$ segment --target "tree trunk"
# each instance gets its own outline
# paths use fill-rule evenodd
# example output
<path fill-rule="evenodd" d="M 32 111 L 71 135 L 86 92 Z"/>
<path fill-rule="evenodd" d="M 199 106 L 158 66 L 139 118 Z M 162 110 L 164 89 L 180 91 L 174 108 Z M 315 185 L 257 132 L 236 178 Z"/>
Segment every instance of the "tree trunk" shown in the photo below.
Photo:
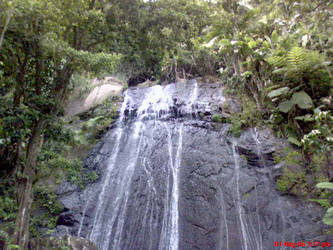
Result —
<path fill-rule="evenodd" d="M 21 100 L 22 94 L 24 97 L 24 79 L 25 75 L 26 65 L 28 61 L 28 57 L 26 56 L 24 56 L 24 58 L 23 63 L 19 57 L 18 56 L 19 67 L 19 71 L 16 79 L 15 88 L 13 99 L 13 103 L 14 107 L 19 107 Z"/>
<path fill-rule="evenodd" d="M 2 46 L 4 38 L 5 32 L 7 31 L 8 25 L 10 21 L 12 15 L 12 11 L 9 11 L 7 16 L 6 19 L 5 24 L 0 37 L 0 52 L 2 47 Z"/>
<path fill-rule="evenodd" d="M 33 128 L 32 135 L 29 141 L 26 156 L 26 163 L 22 170 L 21 175 L 18 179 L 18 202 L 19 208 L 16 220 L 16 224 L 14 236 L 14 244 L 19 245 L 21 250 L 27 249 L 29 238 L 29 228 L 30 210 L 33 199 L 32 186 L 35 178 L 36 172 L 37 156 L 42 145 L 42 135 L 44 124 L 42 117 L 36 123 Z"/>
<path fill-rule="evenodd" d="M 239 78 L 241 76 L 239 63 L 239 59 L 237 54 L 235 54 L 232 58 L 232 60 L 234 71 Z"/>
<path fill-rule="evenodd" d="M 263 107 L 262 100 L 261 100 L 259 92 L 256 85 L 255 84 L 255 83 L 252 78 L 251 80 L 248 81 L 245 86 L 249 89 L 250 93 L 252 94 L 254 99 L 256 102 L 256 106 L 259 111 L 263 111 Z"/>
<path fill-rule="evenodd" d="M 326 161 L 327 166 L 329 181 L 332 182 L 333 182 L 333 167 L 332 156 L 332 152 L 328 151 L 326 153 L 326 159 L 327 163 Z"/>

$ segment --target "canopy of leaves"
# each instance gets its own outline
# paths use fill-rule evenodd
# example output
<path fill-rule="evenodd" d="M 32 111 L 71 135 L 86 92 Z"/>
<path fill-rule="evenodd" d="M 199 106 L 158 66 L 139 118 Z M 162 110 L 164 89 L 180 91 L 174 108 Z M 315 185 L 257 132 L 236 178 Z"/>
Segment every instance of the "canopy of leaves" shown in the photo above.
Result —
<path fill-rule="evenodd" d="M 271 126 L 278 134 L 288 137 L 289 142 L 303 149 L 305 159 L 310 163 L 315 154 L 331 152 L 333 140 L 332 124 L 333 44 L 332 0 L 217 0 L 213 1 L 191 0 L 157 0 L 153 1 L 133 0 L 110 0 L 106 1 L 86 0 L 1 0 L 0 5 L 0 147 L 1 172 L 12 173 L 15 164 L 25 164 L 28 146 L 37 122 L 47 121 L 43 129 L 45 144 L 52 136 L 52 130 L 62 114 L 62 108 L 70 93 L 72 74 L 81 75 L 89 74 L 96 76 L 102 73 L 122 72 L 126 77 L 143 80 L 154 77 L 162 81 L 171 81 L 181 77 L 188 78 L 210 75 L 223 80 L 229 91 L 252 100 L 256 106 L 250 113 L 260 114 L 265 124 Z"/>

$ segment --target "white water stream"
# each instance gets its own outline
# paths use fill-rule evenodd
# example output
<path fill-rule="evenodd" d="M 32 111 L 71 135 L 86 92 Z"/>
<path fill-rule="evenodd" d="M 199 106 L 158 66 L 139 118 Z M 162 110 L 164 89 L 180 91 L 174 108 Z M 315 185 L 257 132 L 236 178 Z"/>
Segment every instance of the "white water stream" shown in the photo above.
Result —
<path fill-rule="evenodd" d="M 146 131 L 145 121 L 153 121 L 157 124 L 163 123 L 167 137 L 169 160 L 167 174 L 165 203 L 163 215 L 163 221 L 159 245 L 159 249 L 164 250 L 177 250 L 179 246 L 179 212 L 178 205 L 180 193 L 179 188 L 179 169 L 181 168 L 183 127 L 183 123 L 177 124 L 173 127 L 159 120 L 169 113 L 173 103 L 172 94 L 176 90 L 169 85 L 164 87 L 158 85 L 150 88 L 140 105 L 136 111 L 137 115 L 134 122 L 126 124 L 125 119 L 125 114 L 131 106 L 131 97 L 125 93 L 124 101 L 121 108 L 119 121 L 117 127 L 113 133 L 114 143 L 111 155 L 108 160 L 104 177 L 95 207 L 95 213 L 92 222 L 92 228 L 88 236 L 90 240 L 96 243 L 101 250 L 122 250 L 122 239 L 124 236 L 124 227 L 126 223 L 126 215 L 128 211 L 128 202 L 130 198 L 131 186 L 136 168 L 140 165 L 146 173 L 152 171 L 149 167 L 149 160 L 145 154 L 145 149 L 149 151 L 149 140 L 145 137 L 153 131 Z M 146 205 L 144 217 L 144 223 L 150 221 L 148 226 L 150 235 L 154 235 L 154 213 L 156 213 L 154 198 L 154 192 L 155 188 L 152 180 L 148 179 L 148 186 L 150 187 L 149 198 L 150 202 Z M 191 111 L 198 96 L 198 87 L 196 81 L 192 86 L 192 90 L 184 107 L 186 111 Z M 78 236 L 82 235 L 82 229 L 89 204 L 89 199 L 84 207 L 78 231 Z M 173 148 L 173 139 L 174 135 L 177 139 L 176 149 Z M 127 165 L 123 165 L 123 160 L 125 156 L 128 161 Z M 154 242 L 150 242 L 150 248 L 151 250 Z M 84 194 L 85 197 L 89 195 Z"/>
<path fill-rule="evenodd" d="M 240 225 L 242 237 L 243 244 L 243 248 L 244 250 L 248 250 L 248 243 L 249 245 L 248 234 L 246 228 L 246 221 L 243 208 L 242 207 L 242 206 L 239 181 L 240 177 L 240 171 L 239 156 L 236 151 L 236 144 L 233 140 L 232 148 L 235 166 L 235 176 L 234 174 L 236 189 L 236 203 Z"/>

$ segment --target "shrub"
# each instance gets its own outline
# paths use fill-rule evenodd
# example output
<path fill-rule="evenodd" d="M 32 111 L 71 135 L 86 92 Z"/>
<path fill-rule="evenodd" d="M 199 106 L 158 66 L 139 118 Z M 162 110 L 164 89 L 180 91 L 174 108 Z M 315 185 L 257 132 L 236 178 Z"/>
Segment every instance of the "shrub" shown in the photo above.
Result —
<path fill-rule="evenodd" d="M 222 116 L 218 114 L 214 114 L 212 118 L 213 123 L 214 122 L 221 123 L 223 122 L 223 120 Z"/>

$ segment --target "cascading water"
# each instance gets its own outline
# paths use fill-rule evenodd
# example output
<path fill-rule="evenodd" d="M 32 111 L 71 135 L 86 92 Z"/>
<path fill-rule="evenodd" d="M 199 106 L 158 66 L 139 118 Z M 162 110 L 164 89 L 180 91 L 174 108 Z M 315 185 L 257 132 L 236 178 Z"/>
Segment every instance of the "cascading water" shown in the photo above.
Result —
<path fill-rule="evenodd" d="M 61 200 L 65 208 L 63 213 L 60 217 L 64 223 L 57 225 L 57 235 L 70 234 L 90 239 L 102 250 L 184 250 L 197 249 L 208 250 L 215 249 L 270 250 L 276 249 L 275 242 L 314 240 L 327 241 L 329 237 L 319 233 L 322 225 L 318 222 L 323 211 L 311 204 L 296 202 L 293 198 L 282 196 L 276 189 L 274 181 L 281 172 L 271 157 L 278 147 L 284 147 L 269 131 L 250 129 L 243 132 L 240 138 L 234 138 L 230 131 L 230 124 L 212 123 L 212 117 L 216 114 L 237 112 L 237 107 L 232 110 L 232 101 L 222 95 L 223 89 L 220 84 L 199 84 L 193 80 L 187 82 L 147 88 L 130 88 L 125 92 L 119 118 L 114 127 L 92 151 L 86 160 L 87 169 L 97 171 L 100 177 L 96 182 L 92 182 L 82 191 L 66 191 Z"/>
<path fill-rule="evenodd" d="M 248 250 L 248 239 L 249 237 L 247 232 L 247 228 L 246 221 L 244 218 L 244 212 L 242 207 L 240 191 L 239 183 L 240 175 L 238 154 L 236 152 L 236 145 L 234 141 L 232 143 L 232 148 L 235 165 L 235 176 L 234 174 L 235 181 L 236 197 L 235 197 L 238 214 L 240 225 L 241 232 L 243 245 L 242 249 Z"/>
<path fill-rule="evenodd" d="M 168 163 L 165 167 L 166 173 L 165 186 L 166 190 L 163 207 L 163 222 L 161 228 L 161 236 L 158 244 L 160 249 L 178 249 L 179 235 L 179 214 L 178 210 L 179 190 L 179 169 L 181 165 L 182 143 L 182 132 L 183 124 L 176 119 L 170 124 L 162 120 L 173 115 L 172 110 L 174 103 L 172 99 L 173 92 L 177 91 L 176 86 L 169 85 L 165 87 L 159 86 L 152 87 L 146 94 L 138 107 L 132 107 L 130 95 L 126 92 L 117 127 L 114 132 L 114 144 L 111 155 L 107 161 L 107 166 L 96 204 L 96 208 L 92 223 L 92 229 L 87 237 L 96 243 L 100 249 L 124 249 L 128 243 L 128 249 L 133 243 L 124 239 L 126 235 L 124 229 L 127 211 L 131 197 L 131 183 L 135 172 L 142 168 L 145 172 L 150 192 L 150 200 L 144 215 L 146 224 L 149 213 L 149 235 L 153 234 L 156 229 L 153 222 L 154 218 L 159 211 L 153 211 L 156 205 L 153 201 L 157 194 L 152 176 L 148 156 L 141 157 L 151 150 L 152 143 L 149 137 L 161 131 L 155 129 L 161 129 L 161 125 L 167 135 Z M 198 88 L 197 83 L 193 82 L 188 97 L 188 102 L 183 105 L 181 112 L 190 114 L 194 103 L 198 95 Z M 78 235 L 80 235 L 86 212 L 85 210 L 80 222 Z M 174 136 L 178 137 L 177 144 L 173 145 Z M 153 242 L 149 243 L 149 249 L 154 249 Z M 152 125 L 147 132 L 145 124 Z M 127 161 L 123 161 L 126 153 Z"/>

